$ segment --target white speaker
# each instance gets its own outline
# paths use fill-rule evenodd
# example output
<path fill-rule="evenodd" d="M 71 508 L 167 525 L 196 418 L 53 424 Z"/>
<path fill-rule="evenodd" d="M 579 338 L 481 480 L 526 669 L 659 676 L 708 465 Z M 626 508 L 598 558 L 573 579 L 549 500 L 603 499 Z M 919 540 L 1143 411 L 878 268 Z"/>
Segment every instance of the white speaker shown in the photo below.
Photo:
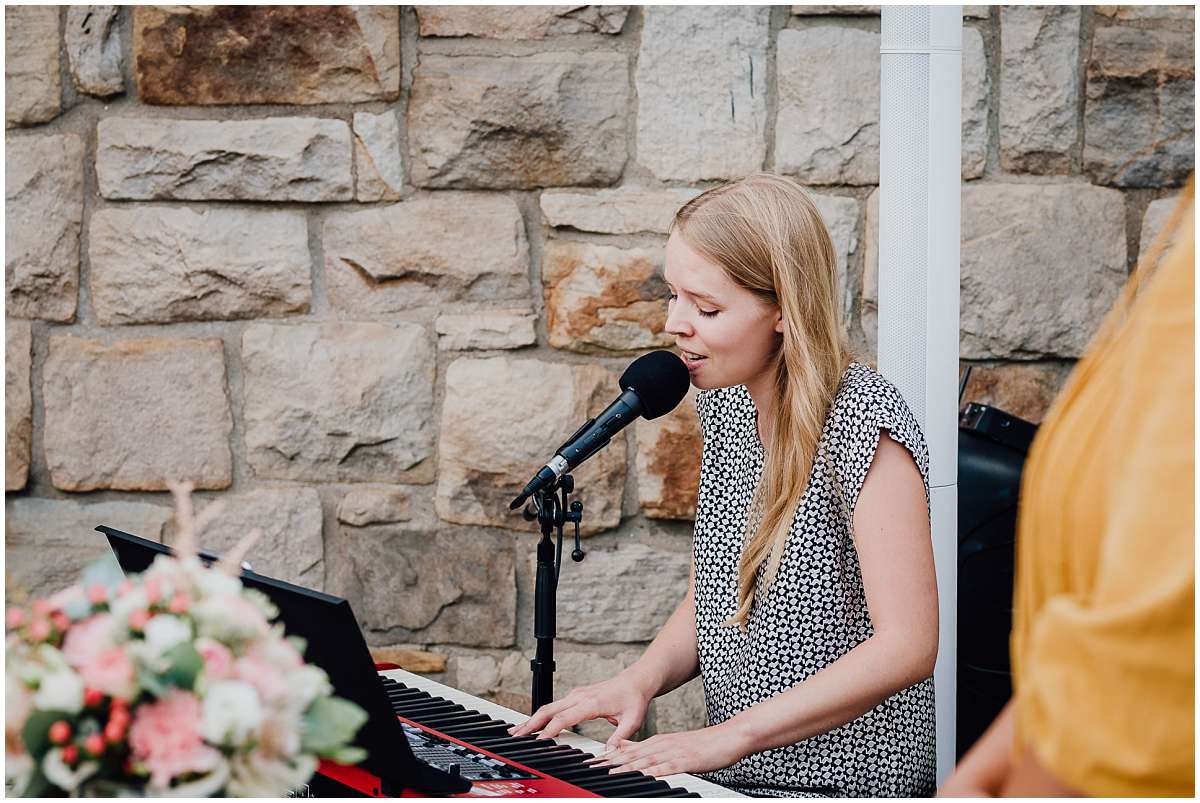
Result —
<path fill-rule="evenodd" d="M 940 614 L 939 655 L 934 675 L 937 716 L 938 783 L 953 769 L 955 750 L 957 563 L 957 392 L 958 381 L 962 6 L 883 6 L 881 10 L 881 119 L 880 128 L 878 368 L 898 388 L 920 422 L 930 448 L 930 506 Z"/>

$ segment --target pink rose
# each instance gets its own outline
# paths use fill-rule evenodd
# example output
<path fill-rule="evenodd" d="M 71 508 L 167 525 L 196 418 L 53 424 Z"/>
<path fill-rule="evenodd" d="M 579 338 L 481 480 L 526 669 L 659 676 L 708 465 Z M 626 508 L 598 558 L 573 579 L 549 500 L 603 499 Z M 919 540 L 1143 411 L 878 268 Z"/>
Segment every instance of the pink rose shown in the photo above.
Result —
<path fill-rule="evenodd" d="M 209 638 L 202 638 L 196 640 L 195 646 L 204 661 L 204 667 L 206 675 L 210 681 L 226 679 L 230 674 L 234 661 L 234 657 L 231 651 L 222 644 Z"/>
<path fill-rule="evenodd" d="M 98 652 L 82 665 L 80 674 L 85 686 L 99 691 L 109 696 L 127 699 L 132 697 L 136 690 L 134 679 L 134 665 L 126 651 L 118 646 Z"/>
<path fill-rule="evenodd" d="M 274 701 L 286 695 L 289 690 L 282 671 L 277 667 L 258 654 L 251 653 L 237 660 L 234 669 L 235 678 L 243 681 L 253 686 L 261 699 L 266 702 Z"/>
<path fill-rule="evenodd" d="M 204 742 L 200 730 L 202 708 L 196 697 L 190 693 L 174 690 L 168 696 L 153 703 L 142 704 L 138 709 L 129 732 L 129 742 L 134 758 L 144 764 L 151 773 L 151 785 L 160 789 L 168 787 L 172 779 L 191 772 L 205 773 L 217 768 L 222 754 Z"/>
<path fill-rule="evenodd" d="M 78 668 L 91 661 L 97 653 L 112 646 L 113 617 L 106 613 L 102 613 L 77 623 L 67 631 L 62 650 L 64 656 L 70 665 Z"/>

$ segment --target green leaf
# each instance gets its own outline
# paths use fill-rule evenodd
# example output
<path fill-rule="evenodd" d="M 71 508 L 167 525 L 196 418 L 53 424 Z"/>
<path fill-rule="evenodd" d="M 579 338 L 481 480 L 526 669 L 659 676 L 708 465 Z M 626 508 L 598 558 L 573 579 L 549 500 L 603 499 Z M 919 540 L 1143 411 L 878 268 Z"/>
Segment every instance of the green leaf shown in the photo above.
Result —
<path fill-rule="evenodd" d="M 114 553 L 109 551 L 86 567 L 82 574 L 81 587 L 85 589 L 95 584 L 99 584 L 110 590 L 115 589 L 126 578 Z"/>
<path fill-rule="evenodd" d="M 361 726 L 368 719 L 366 714 L 358 705 L 337 697 L 324 697 L 316 699 L 305 713 L 302 744 L 305 751 L 315 753 L 322 756 L 333 753 L 351 741 Z"/>
<path fill-rule="evenodd" d="M 26 721 L 21 731 L 21 738 L 26 748 L 39 765 L 43 756 L 53 746 L 50 741 L 48 732 L 51 724 L 59 720 L 65 720 L 73 725 L 72 715 L 64 711 L 48 711 L 34 710 Z"/>
<path fill-rule="evenodd" d="M 159 677 L 164 684 L 173 685 L 188 691 L 193 690 L 197 678 L 204 666 L 203 658 L 190 642 L 181 642 L 170 649 L 164 655 L 169 662 L 169 668 Z"/>
<path fill-rule="evenodd" d="M 363 748 L 355 746 L 346 746 L 323 756 L 323 757 L 340 764 L 345 765 L 352 765 L 357 764 L 364 760 L 367 756 L 367 752 Z"/>

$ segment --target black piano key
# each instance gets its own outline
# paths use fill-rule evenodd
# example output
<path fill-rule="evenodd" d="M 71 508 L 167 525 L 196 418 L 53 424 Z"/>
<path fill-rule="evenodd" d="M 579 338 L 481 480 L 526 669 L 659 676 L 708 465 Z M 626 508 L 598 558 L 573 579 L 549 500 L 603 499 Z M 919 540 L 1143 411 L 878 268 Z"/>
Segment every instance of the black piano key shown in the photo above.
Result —
<path fill-rule="evenodd" d="M 526 758 L 543 758 L 553 755 L 560 755 L 571 750 L 570 746 L 554 744 L 516 750 L 505 751 L 501 754 L 510 759 L 516 761 L 521 761 Z"/>
<path fill-rule="evenodd" d="M 415 718 L 423 714 L 466 712 L 467 710 L 464 706 L 442 701 L 428 701 L 430 702 L 402 703 L 393 702 L 393 708 L 398 711 L 408 712 L 403 715 Z"/>
<path fill-rule="evenodd" d="M 436 730 L 443 730 L 443 726 L 482 725 L 492 725 L 497 724 L 485 715 L 471 712 L 453 712 L 450 713 L 421 718 L 420 724 Z"/>
<path fill-rule="evenodd" d="M 506 731 L 506 726 L 500 725 L 492 726 L 483 725 L 479 726 L 470 726 L 459 728 L 452 728 L 444 733 L 465 742 L 472 743 L 473 739 L 480 738 L 505 735 Z"/>
<path fill-rule="evenodd" d="M 703 797 L 698 793 L 689 791 L 685 789 L 677 788 L 668 788 L 670 789 L 657 793 L 649 793 L 644 796 L 651 797 L 676 797 L 696 798 Z"/>
<path fill-rule="evenodd" d="M 582 788 L 605 797 L 627 797 L 650 796 L 657 792 L 664 792 L 670 789 L 668 784 L 643 775 L 639 778 L 620 779 L 610 783 L 587 783 L 577 784 Z"/>
<path fill-rule="evenodd" d="M 497 748 L 503 748 L 511 746 L 512 750 L 518 745 L 528 745 L 538 740 L 535 735 L 532 734 L 524 736 L 516 737 L 511 736 L 497 737 L 479 740 L 476 745 L 497 753 Z M 550 740 L 544 740 L 549 743 Z"/>

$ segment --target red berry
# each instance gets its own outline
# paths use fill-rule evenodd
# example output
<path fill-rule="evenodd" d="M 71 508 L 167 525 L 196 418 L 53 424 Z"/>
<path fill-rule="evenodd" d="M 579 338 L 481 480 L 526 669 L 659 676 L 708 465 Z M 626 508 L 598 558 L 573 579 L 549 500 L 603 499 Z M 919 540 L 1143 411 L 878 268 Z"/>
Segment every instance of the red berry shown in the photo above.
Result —
<path fill-rule="evenodd" d="M 64 632 L 69 628 L 70 620 L 62 611 L 55 611 L 51 616 L 51 620 L 55 628 L 60 632 Z"/>
<path fill-rule="evenodd" d="M 115 744 L 121 742 L 125 734 L 125 722 L 118 720 L 115 718 L 108 722 L 104 729 L 104 738 L 109 742 Z"/>
<path fill-rule="evenodd" d="M 105 741 L 103 736 L 99 733 L 93 732 L 86 737 L 84 744 L 86 751 L 94 756 L 99 756 L 104 752 L 105 746 Z"/>
<path fill-rule="evenodd" d="M 72 744 L 62 748 L 62 757 L 64 762 L 68 764 L 72 764 L 76 763 L 79 757 L 78 748 Z"/>
<path fill-rule="evenodd" d="M 103 701 L 104 697 L 102 692 L 93 688 L 85 688 L 83 700 L 85 707 L 93 707 L 97 706 Z"/>
<path fill-rule="evenodd" d="M 51 724 L 48 733 L 51 742 L 55 744 L 62 744 L 69 740 L 71 736 L 71 726 L 64 720 L 58 720 Z"/>

